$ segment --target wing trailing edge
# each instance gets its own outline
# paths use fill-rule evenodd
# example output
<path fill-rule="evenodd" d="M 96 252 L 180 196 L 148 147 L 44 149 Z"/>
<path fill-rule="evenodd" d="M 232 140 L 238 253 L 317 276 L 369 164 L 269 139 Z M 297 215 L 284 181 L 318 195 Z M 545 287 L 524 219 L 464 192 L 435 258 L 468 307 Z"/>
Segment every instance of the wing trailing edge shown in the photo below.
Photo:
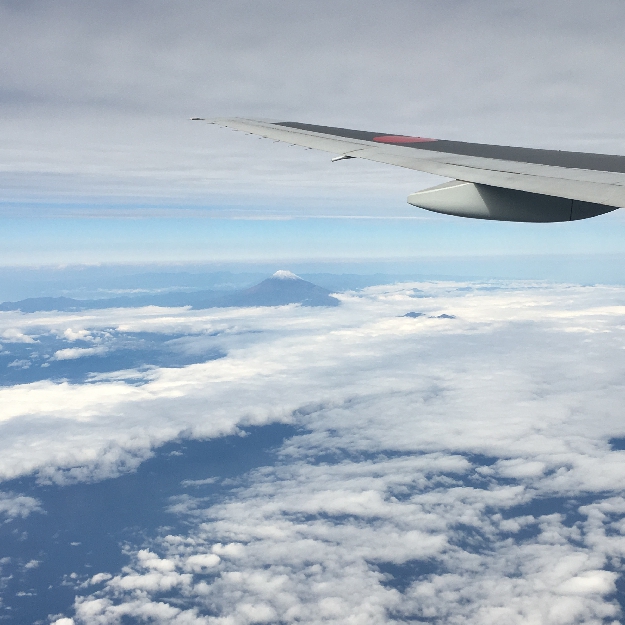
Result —
<path fill-rule="evenodd" d="M 438 212 L 467 217 L 511 221 L 548 222 L 578 220 L 609 212 L 625 205 L 625 157 L 619 156 L 477 144 L 312 125 L 308 124 L 239 118 L 224 118 L 207 121 L 229 128 L 291 144 L 324 151 L 336 155 L 332 160 L 360 158 L 451 178 L 457 181 L 413 194 L 407 199 L 410 204 Z"/>

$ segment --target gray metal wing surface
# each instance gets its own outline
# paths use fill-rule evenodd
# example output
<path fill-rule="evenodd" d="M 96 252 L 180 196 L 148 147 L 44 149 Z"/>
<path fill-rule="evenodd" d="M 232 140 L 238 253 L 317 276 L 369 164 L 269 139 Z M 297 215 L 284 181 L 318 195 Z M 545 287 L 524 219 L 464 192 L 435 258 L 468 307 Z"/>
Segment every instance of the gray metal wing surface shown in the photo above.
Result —
<path fill-rule="evenodd" d="M 470 143 L 354 130 L 293 122 L 279 122 L 240 118 L 208 120 L 219 125 L 295 145 L 326 151 L 340 158 L 360 158 L 452 178 L 452 182 L 412 194 L 407 198 L 410 204 L 437 212 L 467 217 L 513 221 L 542 222 L 569 221 L 596 216 L 625 206 L 625 156 L 596 154 Z"/>

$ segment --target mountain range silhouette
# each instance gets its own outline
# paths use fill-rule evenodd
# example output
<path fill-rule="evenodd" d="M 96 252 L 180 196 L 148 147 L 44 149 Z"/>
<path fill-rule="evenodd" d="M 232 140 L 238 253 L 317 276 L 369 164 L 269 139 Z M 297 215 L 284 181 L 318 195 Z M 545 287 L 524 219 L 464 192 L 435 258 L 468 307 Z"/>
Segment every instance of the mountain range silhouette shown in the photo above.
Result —
<path fill-rule="evenodd" d="M 191 292 L 174 291 L 170 292 L 98 299 L 77 299 L 65 297 L 51 297 L 29 298 L 14 302 L 5 302 L 0 305 L 0 311 L 20 311 L 26 313 L 52 311 L 69 312 L 93 309 L 114 308 L 126 308 L 146 306 L 179 307 L 191 306 L 194 310 L 217 307 L 238 307 L 279 306 L 291 304 L 314 307 L 321 306 L 339 306 L 339 300 L 331 295 L 329 290 L 309 282 L 286 270 L 281 270 L 254 286 L 246 289 L 227 292 L 206 290 Z"/>

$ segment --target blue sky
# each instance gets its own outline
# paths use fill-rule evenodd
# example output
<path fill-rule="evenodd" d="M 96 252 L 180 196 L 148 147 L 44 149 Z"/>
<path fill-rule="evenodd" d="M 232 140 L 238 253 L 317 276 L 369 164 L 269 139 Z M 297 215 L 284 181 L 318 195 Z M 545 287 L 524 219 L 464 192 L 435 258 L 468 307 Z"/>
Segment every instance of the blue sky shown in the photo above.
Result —
<path fill-rule="evenodd" d="M 158 218 L 34 218 L 26 219 L 4 218 L 1 236 L 0 262 L 4 265 L 53 265 L 109 263 L 165 263 L 252 262 L 353 261 L 417 260 L 423 257 L 622 254 L 625 223 L 620 214 L 616 213 L 581 222 L 557 224 L 524 224 L 489 222 L 448 217 L 404 218 L 386 219 L 381 217 L 353 218 L 286 218 L 280 219 Z"/>

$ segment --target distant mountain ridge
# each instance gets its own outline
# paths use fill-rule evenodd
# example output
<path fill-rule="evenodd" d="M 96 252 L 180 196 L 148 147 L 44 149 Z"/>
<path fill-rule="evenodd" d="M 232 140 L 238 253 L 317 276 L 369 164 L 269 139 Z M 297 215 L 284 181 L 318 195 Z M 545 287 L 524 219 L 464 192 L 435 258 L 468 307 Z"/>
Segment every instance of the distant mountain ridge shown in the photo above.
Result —
<path fill-rule="evenodd" d="M 145 306 L 179 307 L 190 306 L 195 309 L 201 309 L 217 307 L 237 307 L 278 306 L 290 304 L 299 304 L 303 306 L 339 306 L 339 300 L 331 295 L 329 290 L 311 283 L 288 271 L 280 270 L 271 277 L 250 288 L 231 292 L 216 291 L 174 292 L 128 296 L 100 299 L 77 299 L 65 297 L 52 297 L 30 298 L 14 302 L 5 302 L 0 304 L 0 311 L 20 311 L 25 313 L 54 311 L 67 312 L 107 308 L 131 308 Z"/>
<path fill-rule="evenodd" d="M 304 306 L 336 306 L 340 303 L 338 299 L 331 296 L 330 291 L 305 280 L 290 272 L 281 270 L 277 272 L 271 277 L 252 287 L 229 295 L 224 298 L 225 305 L 232 306 L 279 306 L 294 303 L 298 303 Z"/>

